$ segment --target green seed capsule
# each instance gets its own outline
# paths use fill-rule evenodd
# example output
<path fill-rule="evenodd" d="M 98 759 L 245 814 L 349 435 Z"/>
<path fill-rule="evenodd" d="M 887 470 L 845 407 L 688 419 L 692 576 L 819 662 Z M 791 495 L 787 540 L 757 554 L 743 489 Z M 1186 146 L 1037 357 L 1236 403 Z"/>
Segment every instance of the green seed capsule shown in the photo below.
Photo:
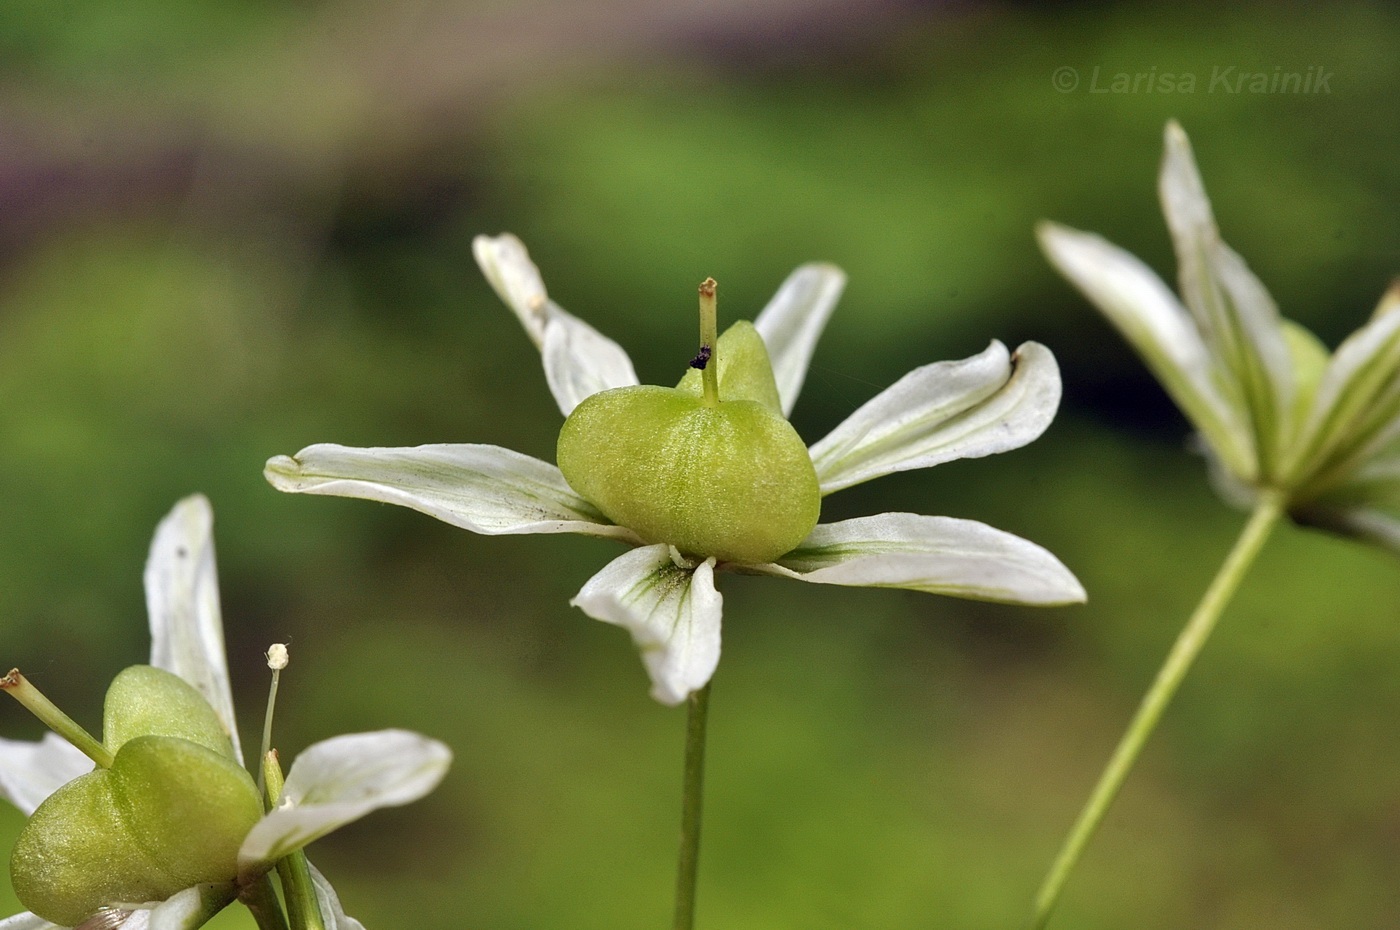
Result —
<path fill-rule="evenodd" d="M 161 900 L 197 883 L 231 881 L 237 874 L 237 851 L 248 832 L 262 815 L 262 806 L 252 779 L 232 758 L 232 750 L 214 712 L 193 688 L 173 674 L 139 665 L 121 672 L 108 690 L 105 715 L 106 746 L 116 752 L 110 768 L 100 768 L 63 786 L 40 805 L 19 835 L 10 860 L 11 885 L 24 907 L 59 926 L 76 926 L 107 905 Z"/>
<path fill-rule="evenodd" d="M 782 415 L 767 349 L 750 323 L 738 323 L 711 347 L 706 339 L 694 366 L 714 369 L 690 371 L 675 388 L 636 386 L 609 390 L 584 399 L 567 419 L 558 439 L 557 463 L 570 485 L 616 523 L 631 528 L 648 542 L 668 543 L 690 557 L 754 563 L 770 562 L 797 546 L 815 527 L 820 511 L 820 489 L 806 446 Z"/>

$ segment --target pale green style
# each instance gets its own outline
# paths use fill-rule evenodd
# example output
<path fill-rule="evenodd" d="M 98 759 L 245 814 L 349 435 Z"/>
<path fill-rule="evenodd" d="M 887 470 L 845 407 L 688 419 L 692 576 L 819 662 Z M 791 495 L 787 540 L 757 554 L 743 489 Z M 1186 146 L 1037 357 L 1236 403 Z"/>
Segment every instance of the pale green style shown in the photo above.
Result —
<path fill-rule="evenodd" d="M 754 409 L 731 419 L 739 448 L 757 452 L 739 466 L 725 460 L 710 432 L 690 460 L 677 436 L 706 417 L 679 394 L 699 395 L 699 372 L 688 373 L 675 388 L 640 388 L 629 356 L 619 345 L 553 302 L 523 244 L 509 234 L 475 239 L 474 252 L 482 271 L 541 352 L 547 382 L 563 415 L 598 421 L 575 436 L 561 435 L 559 467 L 497 446 L 464 444 L 358 449 L 324 443 L 268 460 L 264 475 L 279 491 L 363 498 L 406 506 L 477 533 L 502 534 L 570 532 L 612 538 L 633 547 L 589 580 L 571 602 L 590 616 L 628 629 L 642 654 L 656 700 L 676 705 L 708 683 L 719 660 L 722 598 L 715 584 L 716 571 L 770 574 L 815 583 L 893 587 L 1010 603 L 1042 605 L 1083 601 L 1083 587 L 1053 555 L 1031 542 L 972 521 L 898 513 L 812 526 L 819 504 L 805 484 L 815 477 L 816 497 L 889 473 L 1015 449 L 1037 438 L 1053 419 L 1061 395 L 1058 367 L 1046 347 L 1028 342 L 1012 354 L 998 341 L 968 360 L 930 364 L 908 374 L 807 450 L 785 438 L 786 419 L 799 394 L 816 342 L 844 286 L 844 274 L 829 264 L 798 267 L 752 324 L 736 323 L 718 343 L 718 408 L 746 402 Z M 754 514 L 745 516 L 738 487 L 771 488 L 785 500 L 751 505 Z M 704 494 L 724 508 L 724 527 L 712 535 L 704 520 Z M 610 455 L 603 433 L 614 428 L 632 450 Z M 623 461 L 638 463 L 646 475 L 624 479 Z M 717 490 L 698 487 L 730 468 Z M 649 430 L 659 438 L 650 453 L 644 448 Z M 609 459 L 596 467 L 585 463 L 591 454 Z"/>
<path fill-rule="evenodd" d="M 400 729 L 342 736 L 315 744 L 297 756 L 269 811 L 242 763 L 223 644 L 209 504 L 201 495 L 182 500 L 157 528 L 145 574 L 152 640 L 151 665 L 128 668 L 116 677 L 106 695 L 103 742 L 87 749 L 100 765 L 53 732 L 34 743 L 0 738 L 0 795 L 29 816 L 10 863 L 15 892 L 31 911 L 0 921 L 0 930 L 58 930 L 94 920 L 105 930 L 194 930 L 313 840 L 378 808 L 408 803 L 430 792 L 444 776 L 452 755 L 442 743 Z M 306 892 L 326 930 L 364 930 L 360 922 L 346 916 L 331 885 L 308 863 Z"/>

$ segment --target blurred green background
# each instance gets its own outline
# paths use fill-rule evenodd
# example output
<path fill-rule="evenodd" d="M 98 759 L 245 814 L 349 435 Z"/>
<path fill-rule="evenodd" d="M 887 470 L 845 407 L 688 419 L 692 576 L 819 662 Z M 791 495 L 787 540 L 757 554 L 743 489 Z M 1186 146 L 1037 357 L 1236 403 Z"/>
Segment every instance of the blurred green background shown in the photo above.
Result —
<path fill-rule="evenodd" d="M 510 230 L 526 240 L 557 301 L 623 342 L 645 382 L 671 383 L 693 351 L 695 282 L 716 276 L 724 319 L 752 316 L 797 263 L 833 260 L 851 276 L 793 420 L 810 441 L 916 364 L 974 354 L 990 339 L 1045 341 L 1060 358 L 1067 390 L 1061 414 L 1045 437 L 1022 451 L 884 479 L 828 499 L 827 520 L 893 509 L 976 518 L 1047 545 L 1086 583 L 1088 606 L 1046 611 L 726 575 L 725 651 L 713 698 L 699 925 L 717 930 L 1013 928 L 1138 697 L 1243 520 L 1212 497 L 1180 417 L 1119 339 L 1040 257 L 1030 229 L 1043 216 L 1097 231 L 1174 274 L 1154 189 L 1163 122 L 1176 116 L 1191 134 L 1225 234 L 1270 287 L 1283 310 L 1334 343 L 1363 320 L 1400 263 L 1399 13 L 1381 4 L 1053 4 L 691 0 L 460 0 L 456 3 L 238 0 L 10 0 L 0 8 L 0 659 L 21 667 L 78 719 L 95 727 L 106 682 L 148 649 L 140 577 L 151 529 L 178 497 L 200 489 L 213 499 L 230 658 L 246 734 L 261 720 L 268 643 L 291 640 L 276 740 L 287 754 L 337 732 L 403 725 L 447 740 L 458 758 L 440 791 L 410 808 L 378 813 L 312 847 L 351 912 L 372 928 L 631 930 L 668 925 L 684 712 L 655 705 L 628 637 L 567 607 L 567 600 L 617 549 L 584 537 L 477 537 L 397 507 L 274 493 L 259 474 L 265 458 L 323 440 L 364 446 L 489 441 L 550 459 L 559 422 L 534 349 L 482 280 L 469 256 L 472 235 Z M 1055 926 L 1094 929 L 1396 927 L 1400 908 L 1400 564 L 1361 546 L 1286 527 L 1272 540 L 1072 881 Z M 1210 88 L 1213 71 L 1329 73 L 1326 93 L 1257 95 Z M 18 706 L 0 706 L 6 736 L 39 735 Z M 1099 93 L 1116 74 L 1143 75 L 1138 93 Z M 1190 73 L 1194 93 L 1161 93 L 1160 75 Z M 5 847 L 22 820 L 0 811 Z"/>

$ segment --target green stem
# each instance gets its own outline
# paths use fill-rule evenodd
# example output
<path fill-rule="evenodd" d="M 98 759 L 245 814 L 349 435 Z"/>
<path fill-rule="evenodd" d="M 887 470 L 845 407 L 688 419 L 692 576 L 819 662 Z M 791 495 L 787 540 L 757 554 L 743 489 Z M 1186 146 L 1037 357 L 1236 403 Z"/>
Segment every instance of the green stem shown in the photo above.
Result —
<path fill-rule="evenodd" d="M 23 676 L 18 669 L 13 669 L 0 680 L 0 688 L 7 692 L 22 704 L 50 729 L 67 740 L 102 768 L 110 768 L 114 760 L 113 754 L 101 743 L 55 705 Z"/>
<path fill-rule="evenodd" d="M 325 924 L 321 914 L 307 858 L 303 850 L 297 850 L 278 862 L 277 869 L 282 885 L 292 930 L 325 930 Z"/>
<path fill-rule="evenodd" d="M 268 873 L 265 873 L 240 889 L 239 900 L 251 911 L 260 930 L 288 930 L 286 919 Z"/>
<path fill-rule="evenodd" d="M 1033 916 L 1027 927 L 1039 930 L 1045 927 L 1067 881 L 1085 847 L 1099 825 L 1164 712 L 1209 637 L 1223 611 L 1284 511 L 1284 500 L 1278 495 L 1266 494 L 1260 498 L 1250 518 L 1219 571 L 1186 624 L 1161 667 L 1041 885 L 1035 899 Z"/>
<path fill-rule="evenodd" d="M 675 905 L 674 930 L 693 930 L 701 821 L 704 758 L 709 697 L 712 685 L 708 684 L 689 696 L 685 753 L 681 840 L 678 866 Z"/>
<path fill-rule="evenodd" d="M 326 930 L 319 906 L 307 859 L 303 850 L 299 849 L 278 860 L 276 867 L 281 883 L 291 930 Z M 281 796 L 285 783 L 277 752 L 268 749 L 263 755 L 260 773 L 264 788 L 264 800 L 268 809 L 273 808 Z"/>

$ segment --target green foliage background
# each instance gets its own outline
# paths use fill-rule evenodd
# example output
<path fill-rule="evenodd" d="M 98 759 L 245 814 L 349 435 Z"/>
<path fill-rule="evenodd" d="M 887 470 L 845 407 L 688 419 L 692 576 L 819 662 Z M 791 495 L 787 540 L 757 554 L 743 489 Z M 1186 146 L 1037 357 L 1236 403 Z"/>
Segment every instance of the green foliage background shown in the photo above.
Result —
<path fill-rule="evenodd" d="M 694 283 L 715 275 L 725 318 L 752 316 L 795 264 L 819 258 L 844 266 L 851 285 L 820 347 L 794 424 L 811 441 L 915 364 L 973 354 L 990 339 L 1045 341 L 1061 359 L 1067 398 L 1051 432 L 1023 451 L 880 480 L 829 500 L 827 520 L 892 509 L 972 517 L 1036 540 L 1061 556 L 1091 592 L 1087 607 L 1033 611 L 876 590 L 841 590 L 726 576 L 725 649 L 713 702 L 699 924 L 723 930 L 1012 927 L 1164 651 L 1243 520 L 1211 496 L 1181 419 L 1120 341 L 1037 254 L 1030 227 L 1043 216 L 1102 232 L 1169 274 L 1174 271 L 1153 191 L 1163 122 L 1176 116 L 1191 134 L 1225 234 L 1293 315 L 1333 344 L 1362 321 L 1398 266 L 1400 16 L 1383 4 L 967 5 L 523 0 L 466 4 L 133 0 L 99 14 L 80 3 L 16 0 L 0 10 L 0 656 L 93 727 L 107 681 L 147 651 L 140 574 L 151 529 L 177 498 L 198 489 L 213 499 L 231 661 L 247 733 L 261 717 L 267 643 L 292 642 L 277 731 L 285 755 L 336 732 L 403 725 L 447 740 L 458 760 L 438 793 L 320 841 L 312 855 L 367 927 L 610 930 L 665 926 L 672 884 L 683 713 L 654 704 L 627 636 L 566 606 L 570 595 L 617 550 L 597 539 L 476 537 L 395 507 L 277 495 L 259 475 L 263 460 L 319 440 L 368 445 L 490 441 L 550 459 L 559 422 L 534 350 L 471 263 L 471 235 L 511 230 L 526 239 L 557 301 L 621 340 L 645 381 L 670 383 L 693 351 Z M 1270 544 L 1071 883 L 1057 926 L 1080 929 L 1394 927 L 1400 899 L 1400 568 L 1390 556 L 1288 528 Z M 1211 92 L 1212 70 L 1330 72 L 1327 94 Z M 1195 93 L 1096 93 L 1118 74 L 1196 74 Z M 0 733 L 38 736 L 18 707 L 0 707 Z M 1051 85 L 1060 66 L 1081 78 L 1073 93 Z M 5 846 L 22 821 L 0 811 Z"/>

